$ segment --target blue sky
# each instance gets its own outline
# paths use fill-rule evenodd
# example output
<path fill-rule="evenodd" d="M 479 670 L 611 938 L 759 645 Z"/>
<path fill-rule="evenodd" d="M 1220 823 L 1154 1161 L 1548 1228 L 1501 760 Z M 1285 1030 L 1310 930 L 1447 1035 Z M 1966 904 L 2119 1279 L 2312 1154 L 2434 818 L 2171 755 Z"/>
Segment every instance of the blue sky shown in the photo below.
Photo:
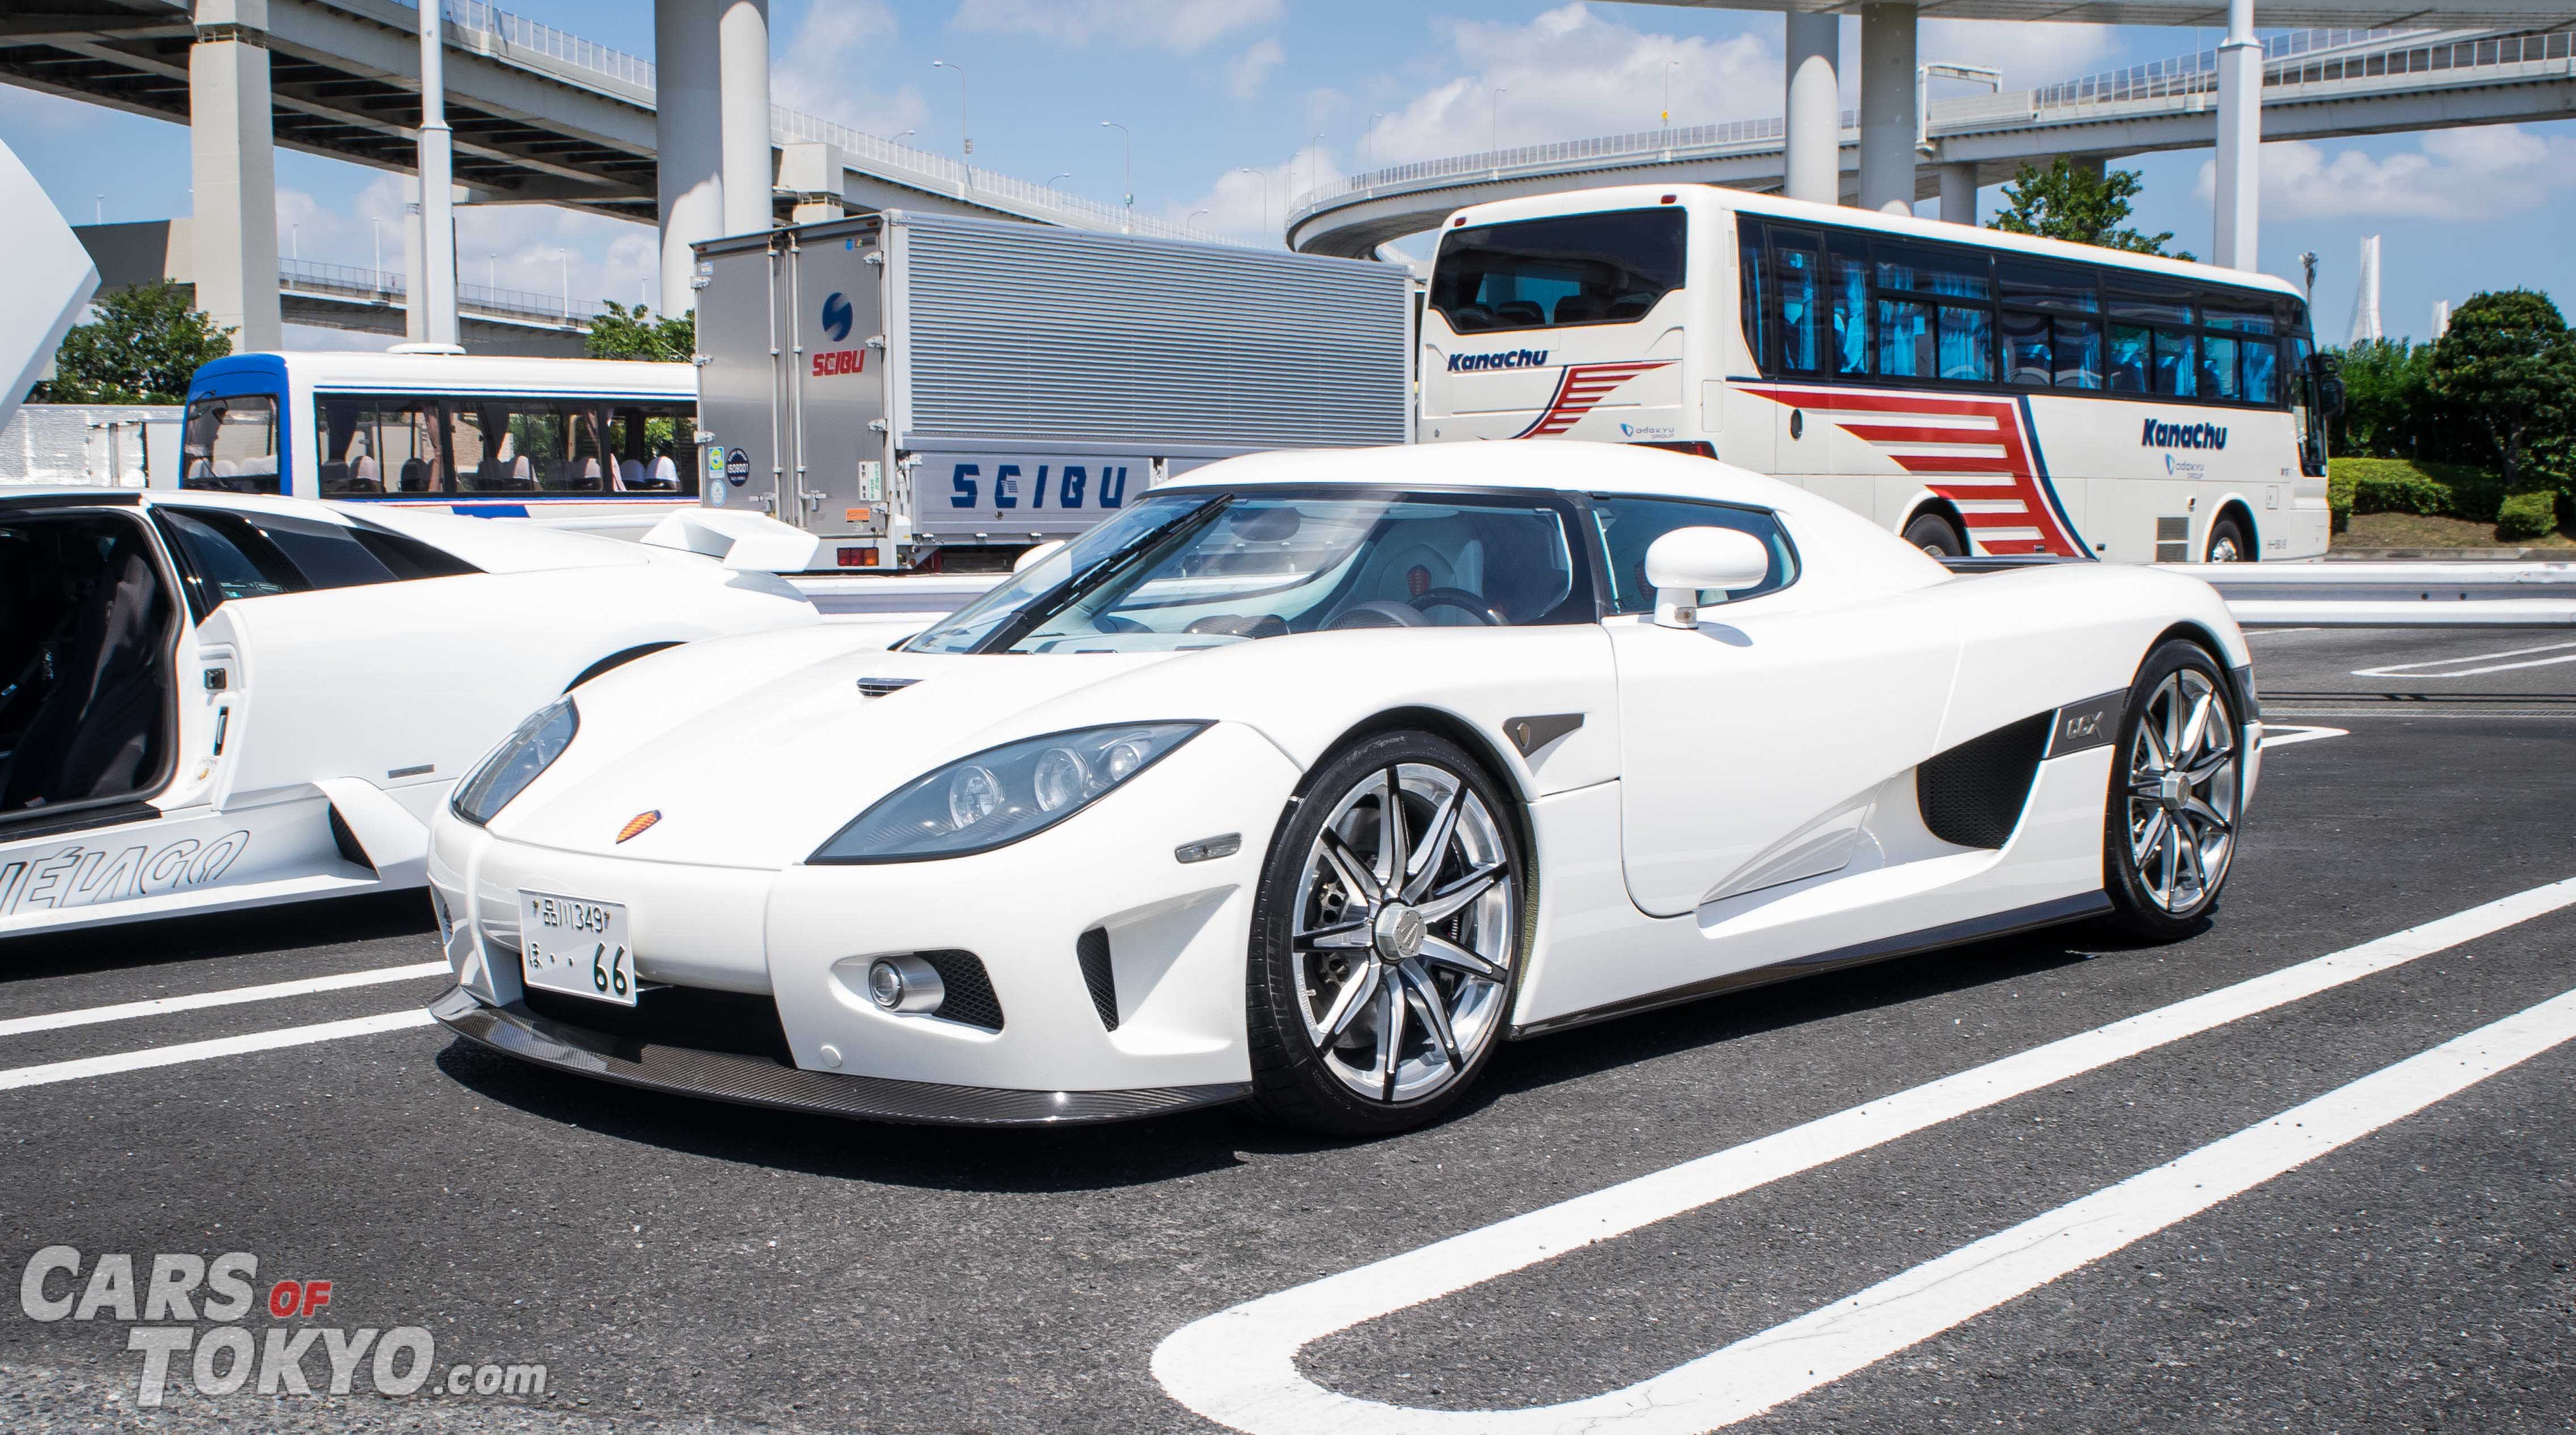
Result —
<path fill-rule="evenodd" d="M 1771 116 L 1780 112 L 1780 18 L 1772 14 L 1631 4 L 1458 0 L 772 0 L 777 102 L 949 154 L 959 147 L 960 80 L 932 60 L 964 65 L 978 164 L 1116 202 L 1124 182 L 1118 121 L 1132 130 L 1137 208 L 1248 238 L 1275 233 L 1285 198 L 1319 179 L 1435 155 L 1654 127 L 1669 72 L 1675 125 Z M 2319 253 L 2317 331 L 2331 343 L 2345 333 L 2360 236 L 2383 234 L 2383 316 L 2390 333 L 2424 335 L 2434 300 L 2519 284 L 2576 297 L 2576 249 L 2544 238 L 2576 223 L 2576 121 L 2265 148 L 2264 268 L 2295 279 L 2299 251 Z M 158 218 L 188 212 L 188 141 L 180 126 L 0 87 L 0 132 L 74 221 Z M 569 278 L 574 296 L 635 300 L 653 286 L 653 237 L 646 227 L 534 207 L 461 210 L 460 266 L 465 280 L 552 293 Z M 2211 30 L 1926 21 L 1921 56 L 2000 66 L 2017 89 L 2191 51 L 2217 38 Z M 280 240 L 305 258 L 368 265 L 380 234 L 388 266 L 399 267 L 398 190 L 385 173 L 305 155 L 280 155 Z M 2131 160 L 2146 181 L 2138 222 L 2206 255 L 2210 225 L 2202 151 Z M 518 14 L 647 57 L 653 35 L 636 0 L 516 0 Z"/>

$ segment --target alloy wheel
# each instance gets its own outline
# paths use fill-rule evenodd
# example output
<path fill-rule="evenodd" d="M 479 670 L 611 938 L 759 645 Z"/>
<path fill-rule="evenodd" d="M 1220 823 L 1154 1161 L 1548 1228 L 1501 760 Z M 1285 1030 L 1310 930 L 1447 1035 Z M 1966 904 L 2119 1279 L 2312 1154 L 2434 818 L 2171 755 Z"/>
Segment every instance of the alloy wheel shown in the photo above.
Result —
<path fill-rule="evenodd" d="M 1500 1033 L 1516 950 L 1520 878 L 1497 818 L 1461 775 L 1439 764 L 1408 761 L 1370 772 L 1339 796 L 1311 847 L 1301 872 L 1292 948 L 1305 1031 L 1327 1069 L 1356 1095 L 1384 1105 L 1413 1101 L 1448 1087 L 1468 1071 Z"/>
<path fill-rule="evenodd" d="M 2132 863 L 2148 896 L 2169 914 L 2195 911 L 2218 889 L 2232 854 L 2240 791 L 2238 733 L 2225 697 L 2206 673 L 2186 667 L 2167 675 L 2149 695 L 2128 754 L 2127 822 Z"/>

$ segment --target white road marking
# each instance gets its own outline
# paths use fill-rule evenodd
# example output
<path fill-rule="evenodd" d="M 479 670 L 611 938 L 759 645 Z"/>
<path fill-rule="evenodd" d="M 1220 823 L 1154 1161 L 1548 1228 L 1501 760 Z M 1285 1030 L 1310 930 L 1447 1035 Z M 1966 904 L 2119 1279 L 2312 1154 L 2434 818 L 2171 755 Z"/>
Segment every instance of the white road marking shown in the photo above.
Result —
<path fill-rule="evenodd" d="M 2576 662 L 2576 643 L 2559 643 L 2548 645 L 2461 656 L 2352 671 L 2352 675 L 2364 677 L 2392 677 L 2409 676 L 2421 679 L 2456 678 Z M 2558 656 L 2438 672 L 2421 671 L 2426 669 L 2447 668 L 2463 663 L 2481 663 L 2492 659 L 2519 658 L 2554 652 Z"/>
<path fill-rule="evenodd" d="M 356 1018 L 0 1070 L 0 1091 L 17 1089 L 427 1026 L 434 1021 L 426 1009 L 416 1008 Z"/>
<path fill-rule="evenodd" d="M 1301 1350 L 1324 1337 L 1913 1134 L 2101 1067 L 2293 1002 L 2576 904 L 2573 877 L 2052 1042 L 1750 1142 L 1217 1313 L 1184 1327 L 1156 1347 L 1151 1370 L 1170 1395 L 1202 1416 L 1253 1435 L 1418 1435 L 1451 1429 L 1483 1435 L 1510 1429 L 1550 1435 L 1616 1421 L 1643 1430 L 1703 1431 L 1738 1417 L 1712 1406 L 1656 1404 L 1682 1395 L 1652 1394 L 1704 1362 L 1593 1400 L 1523 1411 L 1446 1413 L 1403 1409 L 1341 1395 L 1310 1382 L 1296 1365 Z"/>
<path fill-rule="evenodd" d="M 2267 725 L 2258 749 L 2265 750 L 2277 747 L 2349 735 L 2349 730 L 2319 726 Z"/>
<path fill-rule="evenodd" d="M 433 961 L 194 994 L 166 997 L 0 1020 L 0 1037 L 229 1005 L 287 998 L 445 974 L 450 969 L 444 960 Z"/>

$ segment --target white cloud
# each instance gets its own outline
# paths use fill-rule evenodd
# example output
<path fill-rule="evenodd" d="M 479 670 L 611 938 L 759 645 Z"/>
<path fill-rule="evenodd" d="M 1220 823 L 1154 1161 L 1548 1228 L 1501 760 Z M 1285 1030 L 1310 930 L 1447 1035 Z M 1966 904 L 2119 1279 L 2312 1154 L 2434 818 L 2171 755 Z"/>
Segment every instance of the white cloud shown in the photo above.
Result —
<path fill-rule="evenodd" d="M 1445 48 L 1422 68 L 1441 77 L 1370 127 L 1364 146 L 1370 167 L 1439 155 L 1658 128 L 1668 83 L 1672 124 L 1677 127 L 1777 114 L 1781 101 L 1781 61 L 1771 44 L 1750 33 L 1724 39 L 1646 33 L 1605 19 L 1579 0 L 1516 25 L 1447 19 L 1434 22 Z"/>
<path fill-rule="evenodd" d="M 1918 59 L 1924 63 L 1951 63 L 2000 69 L 2005 91 L 2022 90 L 2082 77 L 2100 68 L 2113 51 L 2114 37 L 2111 27 L 2085 24 L 1925 19 L 1918 29 Z M 1936 80 L 1932 92 L 1936 99 L 1953 92 L 1973 93 L 1968 87 Z M 1856 64 L 1845 71 L 1847 88 L 1857 78 Z M 1856 47 L 1858 24 L 1845 28 Z"/>
<path fill-rule="evenodd" d="M 1283 13 L 1283 0 L 963 0 L 951 22 L 958 30 L 1031 35 L 1080 47 L 1101 38 L 1128 47 L 1155 46 L 1174 53 L 1191 53 L 1232 32 L 1269 24 Z"/>
<path fill-rule="evenodd" d="M 1250 100 L 1259 93 L 1271 71 L 1285 60 L 1285 51 L 1276 38 L 1266 38 L 1256 43 L 1223 66 L 1223 80 L 1230 95 L 1239 100 Z"/>
<path fill-rule="evenodd" d="M 808 6 L 794 31 L 777 50 L 772 67 L 772 102 L 871 134 L 886 136 L 928 127 L 929 109 L 919 89 L 908 83 L 886 93 L 856 79 L 881 72 L 882 66 L 869 64 L 898 30 L 893 11 L 877 0 L 842 0 Z"/>
<path fill-rule="evenodd" d="M 2525 212 L 2546 203 L 2554 191 L 2576 185 L 2576 140 L 2535 134 L 2514 125 L 2438 130 L 2422 136 L 2417 149 L 2378 157 L 2353 148 L 2329 155 L 2323 146 L 2303 141 L 2264 144 L 2260 159 L 2260 204 L 2264 218 L 2430 218 L 2477 221 Z M 2205 204 L 2215 199 L 2215 163 L 2202 163 L 2195 192 Z"/>
<path fill-rule="evenodd" d="M 1278 164 L 1261 168 L 1239 167 L 1220 175 L 1206 191 L 1191 200 L 1174 202 L 1164 207 L 1164 218 L 1207 232 L 1271 246 L 1280 244 L 1285 213 L 1300 193 L 1345 176 L 1327 149 L 1308 144 Z"/>
<path fill-rule="evenodd" d="M 654 227 L 549 205 L 458 205 L 456 209 L 458 279 L 464 285 L 514 290 L 559 299 L 568 285 L 574 313 L 583 313 L 603 298 L 629 304 L 647 299 L 658 309 L 658 240 Z M 380 252 L 384 271 L 404 273 L 411 218 L 406 212 L 403 178 L 386 174 L 365 187 L 344 207 L 327 206 L 304 189 L 281 188 L 277 196 L 280 247 L 308 261 L 374 268 Z"/>

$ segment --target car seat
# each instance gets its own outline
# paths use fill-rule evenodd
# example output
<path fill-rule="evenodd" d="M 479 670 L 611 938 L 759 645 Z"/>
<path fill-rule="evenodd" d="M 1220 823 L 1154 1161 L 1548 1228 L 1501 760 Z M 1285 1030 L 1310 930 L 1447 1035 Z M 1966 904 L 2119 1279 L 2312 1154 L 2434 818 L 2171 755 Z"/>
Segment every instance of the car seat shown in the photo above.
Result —
<path fill-rule="evenodd" d="M 160 768 L 170 676 L 171 599 L 137 535 L 120 531 L 91 575 L 78 580 L 64 640 L 56 655 L 55 686 L 31 720 L 10 764 L 0 812 L 141 793 Z"/>

